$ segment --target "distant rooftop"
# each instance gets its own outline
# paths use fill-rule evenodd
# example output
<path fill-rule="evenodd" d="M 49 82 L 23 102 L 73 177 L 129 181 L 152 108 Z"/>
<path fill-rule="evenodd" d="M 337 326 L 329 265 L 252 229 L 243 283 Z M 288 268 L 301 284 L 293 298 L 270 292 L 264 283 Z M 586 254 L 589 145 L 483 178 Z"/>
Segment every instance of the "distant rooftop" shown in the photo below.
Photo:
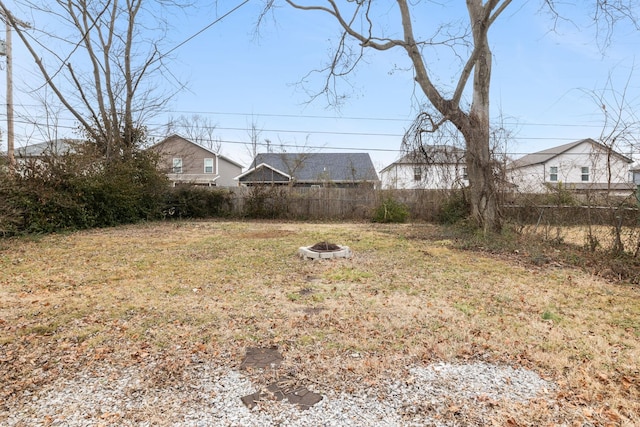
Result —
<path fill-rule="evenodd" d="M 251 164 L 251 169 L 265 164 L 286 174 L 292 176 L 298 181 L 316 181 L 320 176 L 332 181 L 377 181 L 378 177 L 369 154 L 365 153 L 259 153 Z"/>
<path fill-rule="evenodd" d="M 566 152 L 577 146 L 578 146 L 584 143 L 590 143 L 606 149 L 609 149 L 591 138 L 587 138 L 573 142 L 526 155 L 516 160 L 512 163 L 512 167 L 517 168 L 539 164 L 545 163 L 553 158 Z M 613 153 L 623 158 L 631 164 L 632 160 L 625 156 L 615 151 Z"/>
<path fill-rule="evenodd" d="M 16 157 L 40 157 L 48 155 L 60 155 L 74 151 L 73 145 L 82 141 L 81 140 L 65 138 L 63 139 L 57 139 L 20 147 L 15 149 L 15 153 Z"/>

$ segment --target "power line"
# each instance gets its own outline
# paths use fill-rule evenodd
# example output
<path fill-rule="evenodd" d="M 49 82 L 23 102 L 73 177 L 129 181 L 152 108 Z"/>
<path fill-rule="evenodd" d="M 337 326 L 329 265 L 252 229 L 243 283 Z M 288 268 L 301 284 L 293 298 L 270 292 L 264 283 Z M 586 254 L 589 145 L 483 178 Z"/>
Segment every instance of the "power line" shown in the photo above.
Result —
<path fill-rule="evenodd" d="M 414 119 L 409 119 L 382 117 L 343 116 L 291 114 L 263 113 L 251 113 L 233 112 L 211 111 L 183 110 L 175 110 L 170 113 L 190 114 L 195 115 L 241 116 L 248 117 L 265 117 L 307 119 L 335 120 L 358 121 L 392 122 L 409 123 Z M 602 128 L 602 125 L 598 124 L 580 123 L 581 124 L 569 123 L 548 123 L 507 121 L 502 124 L 515 127 L 520 126 L 553 127 Z M 37 108 L 42 106 L 37 104 L 18 104 L 17 106 L 27 109 Z M 149 123 L 150 126 L 165 126 L 167 123 Z M 234 130 L 234 128 L 222 128 L 218 126 L 213 126 L 217 129 L 223 129 Z M 315 133 L 314 131 L 308 131 Z"/>
<path fill-rule="evenodd" d="M 358 136 L 381 137 L 403 138 L 404 134 L 383 133 L 371 132 L 358 132 L 336 131 L 309 130 L 299 129 L 277 129 L 261 128 L 260 132 L 288 133 L 314 135 Z M 573 141 L 577 138 L 567 137 L 514 137 L 513 140 L 564 141 Z M 248 131 L 250 128 L 221 127 L 215 126 L 210 128 L 213 130 L 242 131 Z M 32 121 L 20 120 L 16 120 L 16 123 L 33 126 L 45 126 L 45 124 Z M 64 125 L 58 124 L 56 127 L 61 129 L 76 130 L 78 126 L 70 125 Z M 155 125 L 155 127 L 161 127 L 165 125 Z"/>
<path fill-rule="evenodd" d="M 260 131 L 266 132 L 289 133 L 320 134 L 348 135 L 361 136 L 379 136 L 400 137 L 404 136 L 404 133 L 356 132 L 340 131 L 313 130 L 311 129 L 275 129 L 260 127 Z M 526 123 L 521 125 L 544 127 L 578 127 L 582 128 L 589 127 L 597 128 L 601 129 L 603 127 L 598 125 L 578 124 Z M 213 125 L 214 126 L 198 126 L 203 129 L 212 130 L 247 131 L 250 127 L 229 127 Z M 280 117 L 303 118 L 332 118 L 341 119 L 340 117 L 322 116 L 288 115 L 284 115 L 271 114 L 271 116 Z M 379 121 L 384 119 L 372 117 L 352 117 L 344 119 L 353 120 L 360 120 Z M 35 120 L 28 120 L 24 118 L 18 123 L 33 125 L 45 125 Z M 513 139 L 558 139 L 551 137 L 517 137 Z M 168 123 L 148 123 L 147 126 L 152 127 L 164 127 Z M 72 118 L 62 118 L 58 121 L 76 121 Z M 59 127 L 65 128 L 75 128 L 75 126 L 69 126 L 59 125 Z M 232 115 L 244 115 L 244 113 L 225 113 Z M 175 127 L 184 127 L 186 125 L 174 124 Z M 0 117 L 3 117 L 4 113 L 0 112 Z M 386 119 L 392 121 L 400 119 Z M 562 138 L 566 140 L 572 138 Z M 38 119 L 44 119 L 42 116 Z"/>
<path fill-rule="evenodd" d="M 173 52 L 193 39 L 208 29 L 239 9 L 243 6 L 249 2 L 249 0 L 245 0 L 236 6 L 232 9 L 203 28 L 189 37 L 172 48 L 163 54 L 162 56 L 166 56 Z"/>
<path fill-rule="evenodd" d="M 287 133 L 317 134 L 345 135 L 360 136 L 370 136 L 393 137 L 402 137 L 404 134 L 376 133 L 359 132 L 333 131 L 309 130 L 296 130 L 276 129 L 272 129 L 260 128 L 259 130 L 262 132 Z M 217 127 L 216 127 L 212 128 L 213 129 L 223 130 L 240 131 L 247 131 L 248 128 Z"/>
<path fill-rule="evenodd" d="M 401 154 L 408 151 L 401 148 L 382 148 L 364 147 L 342 146 L 338 147 L 325 145 L 312 145 L 289 143 L 271 143 L 272 147 L 301 149 L 308 150 L 331 151 L 341 152 L 346 151 L 371 152 L 381 152 Z M 227 139 L 217 139 L 204 140 L 202 141 L 236 145 L 240 145 L 247 146 L 251 145 L 251 141 L 243 141 Z M 525 152 L 505 151 L 500 153 L 509 156 L 522 156 L 533 153 L 529 152 Z M 148 138 L 155 139 L 162 139 L 167 136 L 163 134 L 150 134 Z M 580 156 L 584 154 L 578 153 L 562 153 L 562 155 L 569 156 L 573 155 Z M 555 140 L 568 140 L 573 141 L 576 139 L 568 138 L 547 138 Z M 262 142 L 257 145 L 267 147 L 266 143 Z M 70 129 L 77 129 L 75 128 L 67 127 Z"/>
<path fill-rule="evenodd" d="M 335 147 L 331 146 L 309 145 L 305 145 L 286 143 L 281 144 L 279 143 L 271 143 L 270 147 L 281 147 L 288 148 L 307 149 L 328 150 L 345 151 L 343 150 L 356 151 L 388 152 L 403 152 L 403 150 L 387 148 L 355 147 Z M 218 142 L 228 144 L 238 144 L 247 146 L 253 144 L 249 141 L 243 141 L 219 139 L 215 139 L 210 142 Z M 267 143 L 258 143 L 258 145 L 267 147 Z M 161 139 L 163 136 L 159 136 Z"/>
<path fill-rule="evenodd" d="M 360 147 L 341 146 L 339 147 L 323 145 L 310 145 L 287 143 L 271 143 L 270 146 L 275 147 L 303 149 L 307 150 L 310 149 L 326 151 L 332 150 L 339 151 L 353 151 L 376 152 L 403 153 L 408 151 L 400 148 L 382 148 Z M 242 145 L 247 146 L 251 145 L 251 141 L 243 141 L 223 139 L 207 140 L 207 142 L 216 142 L 234 145 Z M 502 154 L 512 156 L 521 156 L 533 153 L 529 152 L 523 152 L 507 151 L 499 153 Z M 583 156 L 583 153 L 557 153 L 566 156 Z M 167 135 L 161 135 L 150 135 L 151 138 L 163 139 Z M 266 148 L 267 144 L 262 142 L 257 144 Z"/>
<path fill-rule="evenodd" d="M 264 117 L 298 118 L 323 119 L 327 119 L 365 121 L 385 121 L 406 122 L 410 122 L 414 119 L 389 118 L 387 117 L 361 117 L 339 116 L 308 115 L 298 114 L 287 114 L 265 113 L 252 113 L 230 112 L 208 111 L 175 110 L 175 113 L 192 114 L 220 115 L 231 116 L 241 116 Z"/>
<path fill-rule="evenodd" d="M 409 123 L 414 119 L 409 119 L 382 117 L 333 116 L 315 115 L 293 114 L 259 113 L 251 112 L 253 113 L 231 112 L 211 111 L 177 110 L 173 113 L 191 114 L 196 115 L 208 115 L 235 116 L 258 117 L 300 118 L 317 119 L 330 119 L 339 120 L 362 121 L 385 121 Z M 578 124 L 556 123 L 515 122 L 507 122 L 503 124 L 513 126 L 533 126 L 556 127 L 593 127 L 600 128 L 602 125 L 594 124 Z"/>

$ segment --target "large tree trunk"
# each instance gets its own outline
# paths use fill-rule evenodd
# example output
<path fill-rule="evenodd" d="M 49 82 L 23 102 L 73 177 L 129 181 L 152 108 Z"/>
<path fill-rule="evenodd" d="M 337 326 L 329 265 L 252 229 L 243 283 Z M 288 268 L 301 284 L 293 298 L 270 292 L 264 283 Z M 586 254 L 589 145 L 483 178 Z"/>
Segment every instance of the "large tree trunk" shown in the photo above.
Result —
<path fill-rule="evenodd" d="M 373 0 L 349 2 L 351 7 L 343 6 L 349 15 L 343 15 L 337 1 L 331 0 L 321 5 L 301 5 L 292 0 L 285 1 L 297 9 L 321 11 L 334 17 L 344 30 L 343 40 L 348 36 L 358 41 L 360 46 L 383 51 L 398 47 L 405 49 L 414 66 L 415 80 L 431 104 L 441 116 L 428 131 L 435 132 L 444 122 L 451 121 L 463 135 L 466 142 L 467 169 L 470 185 L 470 196 L 471 214 L 477 225 L 485 231 L 496 231 L 501 229 L 501 221 L 494 177 L 494 165 L 490 155 L 489 93 L 491 73 L 491 53 L 487 39 L 488 29 L 513 0 L 466 0 L 473 39 L 471 54 L 464 63 L 454 92 L 449 96 L 435 86 L 426 63 L 427 53 L 423 50 L 424 46 L 434 46 L 433 41 L 417 41 L 414 35 L 411 9 L 422 7 L 425 3 L 396 0 L 399 9 L 403 31 L 403 39 L 392 39 L 372 36 L 371 31 L 374 26 L 369 21 L 368 33 L 360 33 L 358 23 L 371 20 L 369 13 L 374 6 Z M 329 72 L 335 77 L 344 74 L 337 70 L 337 65 L 348 61 L 351 70 L 354 58 L 347 54 L 348 49 L 339 49 L 333 59 Z M 472 78 L 473 84 L 472 104 L 469 112 L 461 106 L 463 97 Z M 453 46 L 457 44 L 457 37 L 453 36 L 443 44 Z M 429 57 L 430 62 L 438 59 Z"/>
<path fill-rule="evenodd" d="M 470 184 L 469 195 L 471 210 L 471 216 L 475 223 L 485 231 L 499 231 L 501 227 L 501 218 L 493 171 L 493 162 L 489 149 L 489 129 L 478 116 L 471 116 L 467 125 L 461 129 L 466 141 L 466 156 L 467 172 Z"/>
<path fill-rule="evenodd" d="M 482 0 L 466 0 L 472 29 L 474 50 L 468 61 L 453 98 L 451 100 L 445 99 L 432 83 L 420 52 L 414 40 L 409 10 L 406 1 L 399 1 L 405 33 L 406 49 L 415 66 L 416 80 L 431 103 L 443 116 L 455 125 L 465 138 L 467 172 L 470 185 L 469 194 L 469 201 L 471 208 L 471 215 L 477 226 L 486 231 L 500 231 L 502 224 L 494 174 L 494 166 L 490 151 L 490 110 L 491 53 L 486 35 L 491 24 L 490 10 L 485 9 Z M 472 87 L 473 87 L 472 102 L 469 112 L 464 112 L 460 105 L 460 97 L 472 70 L 473 70 Z"/>
<path fill-rule="evenodd" d="M 489 16 L 485 11 L 481 0 L 466 0 L 471 20 L 475 51 L 476 56 L 474 66 L 472 101 L 470 110 L 463 123 L 459 128 L 465 138 L 467 171 L 470 184 L 470 201 L 472 217 L 484 231 L 499 231 L 501 227 L 501 220 L 494 173 L 494 166 L 490 151 L 490 98 L 491 64 L 492 57 L 488 41 Z"/>

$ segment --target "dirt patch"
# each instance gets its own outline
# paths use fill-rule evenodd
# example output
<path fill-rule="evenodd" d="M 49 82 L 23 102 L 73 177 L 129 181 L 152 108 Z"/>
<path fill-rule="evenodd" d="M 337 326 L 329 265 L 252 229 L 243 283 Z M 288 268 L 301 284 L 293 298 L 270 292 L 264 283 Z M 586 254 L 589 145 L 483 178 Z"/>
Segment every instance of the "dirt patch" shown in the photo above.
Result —
<path fill-rule="evenodd" d="M 319 242 L 308 248 L 309 249 L 316 252 L 330 252 L 342 250 L 340 246 L 336 244 L 327 242 Z"/>

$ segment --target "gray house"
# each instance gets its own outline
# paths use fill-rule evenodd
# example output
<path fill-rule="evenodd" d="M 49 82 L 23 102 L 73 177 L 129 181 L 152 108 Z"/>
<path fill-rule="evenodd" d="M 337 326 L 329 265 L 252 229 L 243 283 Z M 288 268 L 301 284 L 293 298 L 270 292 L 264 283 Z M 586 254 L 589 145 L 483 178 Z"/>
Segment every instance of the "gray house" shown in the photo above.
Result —
<path fill-rule="evenodd" d="M 354 187 L 361 186 L 378 187 L 380 182 L 370 157 L 368 153 L 263 153 L 257 155 L 247 171 L 236 177 L 241 186 L 261 185 L 265 184 L 276 185 L 291 185 L 299 187 Z"/>

